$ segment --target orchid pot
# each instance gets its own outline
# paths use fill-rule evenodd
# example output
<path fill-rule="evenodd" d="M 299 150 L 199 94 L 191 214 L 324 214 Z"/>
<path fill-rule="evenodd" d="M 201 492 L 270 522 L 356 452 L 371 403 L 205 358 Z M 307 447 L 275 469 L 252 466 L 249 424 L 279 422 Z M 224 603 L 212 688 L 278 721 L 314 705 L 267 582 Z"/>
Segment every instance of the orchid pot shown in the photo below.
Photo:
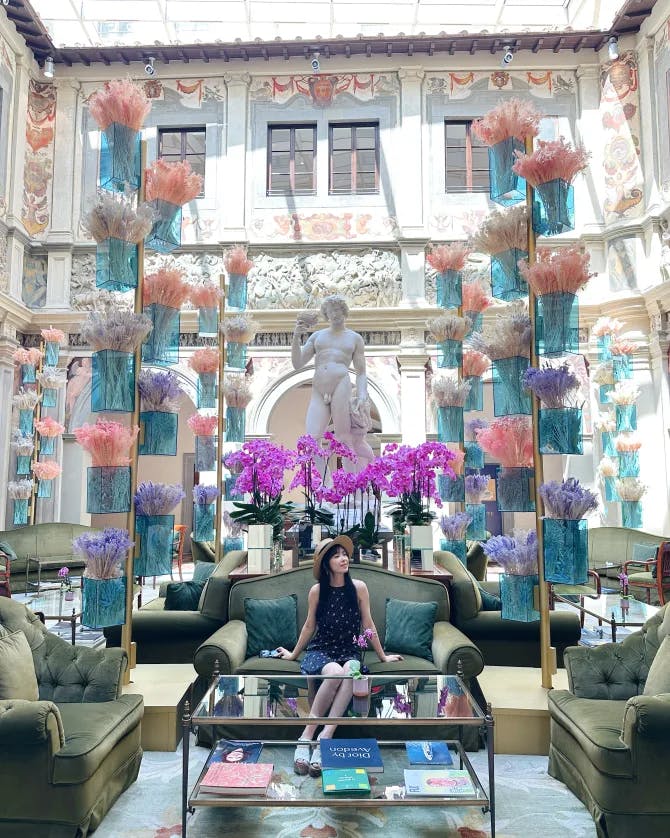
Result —
<path fill-rule="evenodd" d="M 544 542 L 544 559 L 545 579 L 550 582 L 569 585 L 584 585 L 588 580 L 588 525 L 586 519 L 566 519 L 544 518 L 542 522 Z"/>
<path fill-rule="evenodd" d="M 432 571 L 434 566 L 433 559 L 433 534 L 431 525 L 410 525 L 410 563 L 412 567 L 423 570 Z"/>
<path fill-rule="evenodd" d="M 273 550 L 273 526 L 270 524 L 249 524 L 247 537 L 248 565 L 249 572 L 258 573 L 268 573 L 271 569 Z"/>
<path fill-rule="evenodd" d="M 103 290 L 124 292 L 136 288 L 138 279 L 138 246 L 131 242 L 111 237 L 97 244 L 96 255 L 96 287 Z"/>
<path fill-rule="evenodd" d="M 532 222 L 534 231 L 539 235 L 551 236 L 574 230 L 575 220 L 574 197 L 574 187 L 562 179 L 558 178 L 535 186 L 532 210 Z"/>
<path fill-rule="evenodd" d="M 524 178 L 514 172 L 512 168 L 516 160 L 515 151 L 524 152 L 524 144 L 516 138 L 509 137 L 488 147 L 489 171 L 489 192 L 490 200 L 503 206 L 510 206 L 525 200 L 526 192 L 526 184 Z"/>
<path fill-rule="evenodd" d="M 139 455 L 175 456 L 177 452 L 178 414 L 164 411 L 148 411 L 140 413 Z"/>

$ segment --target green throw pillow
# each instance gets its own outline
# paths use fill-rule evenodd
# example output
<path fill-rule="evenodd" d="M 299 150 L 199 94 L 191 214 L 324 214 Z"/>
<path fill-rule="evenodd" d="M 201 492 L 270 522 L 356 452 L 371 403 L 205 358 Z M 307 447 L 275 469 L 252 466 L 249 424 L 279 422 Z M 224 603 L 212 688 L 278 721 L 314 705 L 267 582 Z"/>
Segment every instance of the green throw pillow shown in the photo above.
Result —
<path fill-rule="evenodd" d="M 670 693 L 670 637 L 665 636 L 651 664 L 643 692 L 643 695 L 657 695 L 666 693 Z"/>
<path fill-rule="evenodd" d="M 164 611 L 197 611 L 200 597 L 206 582 L 189 581 L 168 583 L 166 591 Z"/>
<path fill-rule="evenodd" d="M 489 592 L 478 584 L 482 605 L 482 611 L 501 611 L 501 598 L 498 596 Z"/>
<path fill-rule="evenodd" d="M 384 644 L 384 649 L 389 653 L 397 653 L 415 656 L 433 662 L 432 652 L 433 630 L 437 608 L 437 602 L 416 602 L 404 601 L 387 598 L 386 603 L 386 632 Z"/>
<path fill-rule="evenodd" d="M 248 597 L 244 599 L 245 619 L 247 631 L 247 658 L 258 656 L 261 650 L 269 650 L 282 646 L 290 650 L 294 648 L 297 642 L 297 594 L 292 594 L 274 599 L 256 599 Z"/>
<path fill-rule="evenodd" d="M 16 631 L 12 633 L 4 632 L 0 637 L 0 700 L 22 700 L 37 701 L 39 697 L 37 680 L 32 652 L 23 631 Z"/>
<path fill-rule="evenodd" d="M 206 582 L 217 566 L 214 562 L 196 562 L 193 573 L 192 581 L 197 582 Z"/>
<path fill-rule="evenodd" d="M 16 560 L 17 556 L 11 545 L 4 541 L 0 541 L 0 551 L 8 556 L 11 561 Z"/>
<path fill-rule="evenodd" d="M 656 558 L 657 552 L 660 544 L 651 544 L 653 545 L 636 543 L 633 546 L 631 559 L 635 561 L 644 562 Z M 652 573 L 652 578 L 656 578 L 657 572 L 657 567 L 655 566 L 648 566 L 648 571 Z M 643 569 L 639 567 L 632 568 L 632 573 L 643 572 Z"/>

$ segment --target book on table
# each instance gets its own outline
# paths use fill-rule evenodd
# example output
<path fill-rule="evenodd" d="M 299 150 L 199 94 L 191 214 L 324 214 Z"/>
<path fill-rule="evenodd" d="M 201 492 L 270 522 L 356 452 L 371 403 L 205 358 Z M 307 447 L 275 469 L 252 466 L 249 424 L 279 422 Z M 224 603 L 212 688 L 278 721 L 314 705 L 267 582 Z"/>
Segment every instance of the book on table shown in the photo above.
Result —
<path fill-rule="evenodd" d="M 236 763 L 215 762 L 209 766 L 200 784 L 200 791 L 204 793 L 234 796 L 264 794 L 270 782 L 273 770 L 273 763 Z"/>
<path fill-rule="evenodd" d="M 230 763 L 243 764 L 258 763 L 263 746 L 261 741 L 233 740 L 221 739 L 216 744 L 208 760 L 208 765 L 214 763 Z"/>
<path fill-rule="evenodd" d="M 455 797 L 470 797 L 475 796 L 476 792 L 468 771 L 464 769 L 438 769 L 434 770 L 404 769 L 405 788 L 407 795 L 424 796 Z"/>
<path fill-rule="evenodd" d="M 322 786 L 324 794 L 328 795 L 357 796 L 362 796 L 370 792 L 370 785 L 366 769 L 361 768 L 344 768 L 340 769 L 322 769 Z"/>
<path fill-rule="evenodd" d="M 323 769 L 362 768 L 369 772 L 376 773 L 383 772 L 383 764 L 378 744 L 375 739 L 320 739 L 322 763 Z"/>
<path fill-rule="evenodd" d="M 446 742 L 440 741 L 408 741 L 406 744 L 407 757 L 410 764 L 415 765 L 442 765 L 449 766 L 453 764 L 453 760 Z"/>

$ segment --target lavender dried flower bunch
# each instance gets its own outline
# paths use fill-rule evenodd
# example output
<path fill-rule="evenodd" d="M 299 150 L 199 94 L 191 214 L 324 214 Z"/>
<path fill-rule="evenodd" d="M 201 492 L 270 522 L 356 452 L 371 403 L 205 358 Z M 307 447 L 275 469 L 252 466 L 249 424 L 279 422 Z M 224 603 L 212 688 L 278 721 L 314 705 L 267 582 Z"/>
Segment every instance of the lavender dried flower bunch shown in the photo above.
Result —
<path fill-rule="evenodd" d="M 457 513 L 451 516 L 442 515 L 439 519 L 439 526 L 445 538 L 454 541 L 464 541 L 467 528 L 472 520 L 472 516 L 467 513 Z"/>
<path fill-rule="evenodd" d="M 81 338 L 96 351 L 111 350 L 126 352 L 133 352 L 147 336 L 153 327 L 151 321 L 146 315 L 120 310 L 112 310 L 107 313 L 92 311 L 87 321 L 81 327 Z"/>
<path fill-rule="evenodd" d="M 471 335 L 469 340 L 472 348 L 486 355 L 493 360 L 517 356 L 528 357 L 530 353 L 531 327 L 530 319 L 523 301 L 512 303 L 481 332 L 476 332 Z"/>
<path fill-rule="evenodd" d="M 476 418 L 465 422 L 464 429 L 465 440 L 475 442 L 477 441 L 477 431 L 488 427 L 489 423 L 485 419 Z"/>
<path fill-rule="evenodd" d="M 15 429 L 12 431 L 11 446 L 15 451 L 18 456 L 29 456 L 33 453 L 34 447 L 34 443 L 33 436 L 25 433 L 19 429 Z"/>
<path fill-rule="evenodd" d="M 230 537 L 238 537 L 243 530 L 243 525 L 238 521 L 232 518 L 229 511 L 225 510 L 223 514 L 222 521 L 226 532 L 230 533 Z"/>
<path fill-rule="evenodd" d="M 529 367 L 525 372 L 522 378 L 523 387 L 532 392 L 547 408 L 556 409 L 572 406 L 576 406 L 576 395 L 581 382 L 566 363 L 558 367 L 546 366 L 540 369 Z"/>
<path fill-rule="evenodd" d="M 84 576 L 93 579 L 107 579 L 116 578 L 122 575 L 122 570 L 127 552 L 133 545 L 127 531 L 119 528 L 106 528 L 100 533 L 85 533 L 73 540 L 72 544 L 74 553 L 82 558 L 86 564 Z"/>
<path fill-rule="evenodd" d="M 465 485 L 465 494 L 466 502 L 472 504 L 479 504 L 488 494 L 489 479 L 487 475 L 481 474 L 470 474 L 465 477 L 464 483 Z"/>
<path fill-rule="evenodd" d="M 33 481 L 29 479 L 22 479 L 20 480 L 7 482 L 7 492 L 10 498 L 15 500 L 22 499 L 29 499 L 32 494 L 34 486 Z"/>
<path fill-rule="evenodd" d="M 134 243 L 141 241 L 150 231 L 153 223 L 153 210 L 147 203 L 135 208 L 128 196 L 119 196 L 107 190 L 99 190 L 95 204 L 82 218 L 82 227 L 99 243 L 112 238 Z"/>
<path fill-rule="evenodd" d="M 216 486 L 200 485 L 198 484 L 193 487 L 193 499 L 196 504 L 207 506 L 214 502 L 216 498 L 221 494 L 219 490 Z"/>
<path fill-rule="evenodd" d="M 134 496 L 135 510 L 137 515 L 147 516 L 168 515 L 185 496 L 182 486 L 178 484 L 171 485 L 148 481 L 139 484 Z"/>
<path fill-rule="evenodd" d="M 562 482 L 552 481 L 541 485 L 539 491 L 544 503 L 546 517 L 550 518 L 561 519 L 577 520 L 598 509 L 598 498 L 595 493 L 583 487 L 576 478 L 568 478 Z"/>
<path fill-rule="evenodd" d="M 519 575 L 524 576 L 533 575 L 538 572 L 537 561 L 538 554 L 537 535 L 534 530 L 528 531 L 513 530 L 513 537 L 505 536 L 494 536 L 483 543 L 484 552 L 493 561 L 502 566 L 505 572 L 512 575 Z"/>
<path fill-rule="evenodd" d="M 159 371 L 148 369 L 143 369 L 138 378 L 138 388 L 142 403 L 143 410 L 148 411 L 177 413 L 179 409 L 179 401 L 183 392 L 176 374 L 170 371 Z"/>
<path fill-rule="evenodd" d="M 466 381 L 461 381 L 445 376 L 437 376 L 433 378 L 431 385 L 432 397 L 436 405 L 440 407 L 453 406 L 463 407 L 467 399 L 472 385 Z"/>

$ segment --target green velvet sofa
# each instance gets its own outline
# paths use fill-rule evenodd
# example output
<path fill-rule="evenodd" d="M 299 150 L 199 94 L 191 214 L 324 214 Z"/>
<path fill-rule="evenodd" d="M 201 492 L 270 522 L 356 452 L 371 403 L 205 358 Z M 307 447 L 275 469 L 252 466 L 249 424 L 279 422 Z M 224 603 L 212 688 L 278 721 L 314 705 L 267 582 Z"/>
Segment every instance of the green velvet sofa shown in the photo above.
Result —
<path fill-rule="evenodd" d="M 85 532 L 95 532 L 90 526 L 55 522 L 53 523 L 42 523 L 0 532 L 0 541 L 10 545 L 17 557 L 11 564 L 11 580 L 13 593 L 25 592 L 26 564 L 28 557 L 38 557 L 45 560 L 41 573 L 42 581 L 56 579 L 59 568 L 65 565 L 70 568 L 74 575 L 78 575 L 83 571 L 84 565 L 83 561 L 72 554 L 72 540 Z M 32 564 L 30 570 L 30 580 L 37 580 L 37 564 Z"/>
<path fill-rule="evenodd" d="M 548 693 L 550 720 L 549 774 L 562 782 L 587 806 L 593 816 L 599 838 L 665 838 L 670 832 L 670 693 L 646 696 L 642 694 L 651 664 L 664 637 L 670 635 L 670 606 L 665 606 L 640 629 L 617 644 L 607 644 L 593 648 L 580 646 L 566 650 L 565 661 L 570 690 L 553 690 Z"/>
<path fill-rule="evenodd" d="M 216 559 L 214 546 L 214 542 L 196 541 L 191 532 L 191 554 L 194 563 L 201 562 L 215 562 Z"/>
<path fill-rule="evenodd" d="M 0 699 L 0 835 L 4 838 L 82 838 L 96 829 L 119 795 L 136 780 L 141 763 L 140 726 L 143 710 L 142 696 L 121 695 L 122 676 L 127 664 L 126 654 L 120 650 L 96 650 L 73 646 L 46 630 L 35 614 L 17 601 L 0 598 L 0 630 L 11 633 L 20 630 L 25 634 L 32 652 L 39 689 L 39 701 Z"/>
<path fill-rule="evenodd" d="M 246 561 L 247 551 L 231 551 L 224 556 L 207 581 L 196 611 L 165 610 L 165 585 L 161 585 L 161 594 L 133 613 L 132 628 L 132 640 L 137 643 L 137 663 L 192 663 L 197 648 L 228 621 L 228 596 L 231 583 L 228 577 L 232 570 Z M 103 629 L 108 647 L 119 647 L 121 643 L 121 626 L 114 626 Z"/>
<path fill-rule="evenodd" d="M 588 535 L 589 565 L 592 569 L 601 569 L 602 574 L 617 578 L 621 566 L 634 558 L 633 553 L 635 544 L 650 545 L 657 545 L 664 541 L 670 541 L 670 536 L 659 535 L 621 527 L 590 527 Z M 608 563 L 616 566 L 606 571 L 602 571 Z"/>
<path fill-rule="evenodd" d="M 449 589 L 452 623 L 478 647 L 486 665 L 540 667 L 540 622 L 526 623 L 502 619 L 501 611 L 483 611 L 481 596 L 474 579 L 455 555 L 446 551 L 435 551 L 435 562 L 450 571 L 454 577 Z M 551 645 L 556 647 L 558 666 L 562 666 L 564 649 L 578 643 L 581 635 L 581 630 L 578 612 L 571 609 L 567 611 L 555 611 L 550 614 Z M 481 582 L 482 587 L 490 593 L 499 594 L 498 582 Z"/>

